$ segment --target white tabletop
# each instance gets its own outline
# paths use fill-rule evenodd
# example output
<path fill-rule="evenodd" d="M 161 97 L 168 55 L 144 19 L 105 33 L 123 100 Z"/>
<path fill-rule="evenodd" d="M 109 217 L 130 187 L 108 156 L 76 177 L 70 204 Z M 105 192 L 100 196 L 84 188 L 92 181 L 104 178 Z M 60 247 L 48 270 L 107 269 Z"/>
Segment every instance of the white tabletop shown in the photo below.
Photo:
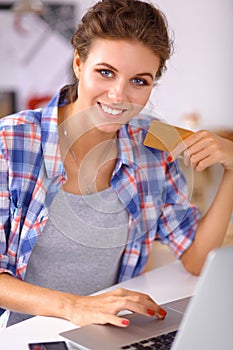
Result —
<path fill-rule="evenodd" d="M 179 261 L 176 261 L 172 263 L 147 272 L 142 275 L 128 281 L 123 282 L 113 287 L 106 289 L 105 291 L 118 287 L 125 288 L 147 293 L 158 303 L 160 304 L 184 297 L 194 295 L 196 283 L 198 278 L 186 272 Z M 28 342 L 34 342 L 64 340 L 59 336 L 59 332 L 78 327 L 73 324 L 65 320 L 51 317 L 36 316 L 28 320 L 19 323 L 5 329 L 0 330 L 0 348 L 6 350 L 28 350 Z"/>

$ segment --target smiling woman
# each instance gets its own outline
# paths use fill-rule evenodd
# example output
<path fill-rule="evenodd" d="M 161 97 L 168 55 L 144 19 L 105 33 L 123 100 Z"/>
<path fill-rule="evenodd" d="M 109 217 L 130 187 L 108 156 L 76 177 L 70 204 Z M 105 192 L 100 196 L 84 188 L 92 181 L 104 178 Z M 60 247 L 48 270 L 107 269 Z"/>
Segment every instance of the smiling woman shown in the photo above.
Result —
<path fill-rule="evenodd" d="M 72 39 L 74 50 L 73 69 L 77 80 L 75 84 L 63 87 L 55 97 L 43 108 L 21 112 L 0 120 L 0 273 L 0 307 L 12 311 L 8 326 L 35 314 L 65 318 L 78 325 L 110 323 L 124 328 L 130 323 L 126 318 L 117 317 L 120 311 L 127 310 L 162 319 L 167 313 L 149 295 L 121 289 L 91 297 L 87 295 L 138 275 L 144 271 L 154 240 L 165 243 L 191 273 L 199 273 L 209 251 L 222 243 L 232 210 L 233 162 L 232 142 L 205 131 L 198 132 L 185 139 L 184 144 L 172 151 L 173 158 L 162 151 L 147 147 L 142 143 L 154 117 L 141 112 L 150 96 L 154 84 L 166 68 L 166 60 L 170 57 L 171 46 L 165 17 L 157 8 L 146 2 L 135 0 L 104 0 L 98 2 L 85 14 Z M 215 163 L 221 163 L 224 169 L 224 175 L 217 195 L 208 213 L 201 219 L 199 209 L 188 200 L 186 182 L 175 158 L 182 154 L 189 159 L 188 164 L 200 171 Z"/>
<path fill-rule="evenodd" d="M 100 130 L 115 133 L 119 127 L 127 122 L 141 110 L 146 104 L 150 95 L 158 68 L 160 60 L 158 56 L 154 54 L 152 50 L 136 41 L 95 39 L 92 44 L 90 52 L 84 63 L 80 57 L 78 51 L 75 52 L 74 61 L 74 70 L 78 80 L 78 98 L 73 105 L 72 114 L 81 112 L 93 107 L 98 107 L 99 113 L 94 113 L 90 115 L 91 120 L 87 118 L 82 118 L 82 124 L 86 123 L 86 129 L 89 130 L 94 127 Z M 128 60 L 122 60 L 122 57 L 127 57 Z M 128 59 L 132 63 L 129 66 Z"/>

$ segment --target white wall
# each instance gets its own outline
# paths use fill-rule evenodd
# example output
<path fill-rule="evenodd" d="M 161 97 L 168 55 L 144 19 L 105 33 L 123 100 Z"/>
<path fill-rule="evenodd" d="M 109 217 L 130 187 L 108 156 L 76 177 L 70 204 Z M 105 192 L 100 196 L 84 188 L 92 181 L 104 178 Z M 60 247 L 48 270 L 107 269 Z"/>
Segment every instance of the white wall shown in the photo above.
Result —
<path fill-rule="evenodd" d="M 161 82 L 158 92 L 154 93 L 155 98 L 154 102 L 161 113 L 167 117 L 170 121 L 181 122 L 183 113 L 195 112 L 200 113 L 201 119 L 201 126 L 212 128 L 224 126 L 233 127 L 232 117 L 233 111 L 233 93 L 232 89 L 233 69 L 232 61 L 233 45 L 233 0 L 198 0 L 194 1 L 188 0 L 157 0 L 156 2 L 166 14 L 170 25 L 175 30 L 175 53 L 168 65 L 168 70 Z"/>
<path fill-rule="evenodd" d="M 159 86 L 154 90 L 151 100 L 156 111 L 166 119 L 171 122 L 182 125 L 184 123 L 183 114 L 195 112 L 201 116 L 199 127 L 215 128 L 222 127 L 233 127 L 232 121 L 233 99 L 232 87 L 233 73 L 232 57 L 233 49 L 233 0 L 198 0 L 194 1 L 188 0 L 153 0 L 166 14 L 171 27 L 175 34 L 175 52 L 168 64 L 168 70 L 160 81 Z M 4 63 L 0 61 L 0 88 L 6 84 L 14 85 L 19 75 L 17 65 L 12 64 L 11 59 Z M 78 5 L 77 19 L 96 1 L 90 0 L 74 0 Z M 55 61 L 58 53 L 54 52 Z M 61 71 L 61 75 L 68 74 Z M 59 84 L 59 81 L 55 80 L 55 84 Z"/>

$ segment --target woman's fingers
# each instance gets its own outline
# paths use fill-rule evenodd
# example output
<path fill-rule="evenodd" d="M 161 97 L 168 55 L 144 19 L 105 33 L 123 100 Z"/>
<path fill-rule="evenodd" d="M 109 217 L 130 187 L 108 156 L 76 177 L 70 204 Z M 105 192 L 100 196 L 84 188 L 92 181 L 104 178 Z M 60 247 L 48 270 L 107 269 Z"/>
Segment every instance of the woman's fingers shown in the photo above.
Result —
<path fill-rule="evenodd" d="M 176 147 L 171 151 L 171 155 L 174 161 L 178 156 L 185 154 L 183 153 L 185 152 L 187 157 L 188 154 L 190 156 L 198 152 L 204 148 L 209 144 L 210 140 L 208 140 L 208 132 L 204 131 L 200 131 L 193 134 L 184 140 L 178 143 Z"/>
<path fill-rule="evenodd" d="M 166 311 L 159 306 L 151 297 L 146 294 L 122 289 L 118 289 L 113 291 L 94 296 L 84 297 L 78 297 L 78 300 L 75 305 L 75 308 L 72 313 L 72 317 L 71 321 L 79 325 L 84 325 L 92 323 L 97 323 L 101 324 L 110 323 L 119 326 L 124 327 L 128 326 L 129 322 L 126 318 L 117 316 L 119 312 L 127 310 L 131 312 L 143 314 L 149 316 L 155 316 L 160 319 L 163 319 L 166 315 Z"/>
<path fill-rule="evenodd" d="M 125 327 L 129 326 L 130 322 L 126 317 L 121 317 L 114 314 L 108 313 L 102 313 L 104 312 L 96 314 L 92 319 L 92 322 L 89 323 L 99 324 L 103 324 L 101 325 L 107 324 L 111 324 L 120 327 Z"/>
<path fill-rule="evenodd" d="M 172 151 L 168 158 L 168 162 L 170 159 L 174 160 L 181 155 L 183 156 L 184 164 L 187 166 L 191 166 L 198 171 L 202 171 L 208 167 L 214 164 L 218 163 L 222 164 L 225 169 L 229 170 L 233 170 L 233 142 L 208 131 L 204 130 L 197 132 L 178 144 Z"/>
<path fill-rule="evenodd" d="M 122 305 L 121 310 L 125 309 L 136 313 L 139 313 L 151 316 L 155 316 L 159 318 L 164 318 L 166 314 L 166 311 L 161 308 L 149 295 L 142 293 L 133 291 L 125 290 L 123 289 L 124 300 Z"/>
<path fill-rule="evenodd" d="M 100 299 L 104 298 L 104 309 L 106 308 L 110 312 L 116 314 L 123 310 L 127 310 L 132 312 L 139 313 L 147 315 L 154 315 L 159 318 L 163 318 L 165 316 L 163 311 L 162 311 L 160 306 L 148 295 L 143 293 L 132 291 L 124 289 L 117 289 L 117 290 L 98 296 Z"/>
<path fill-rule="evenodd" d="M 205 148 L 195 153 L 194 152 L 190 153 L 187 149 L 183 154 L 183 156 L 184 164 L 189 167 L 190 166 L 197 170 L 198 172 L 202 171 L 206 168 L 210 166 L 214 163 L 214 160 L 212 156 L 211 158 L 211 153 L 209 149 Z"/>

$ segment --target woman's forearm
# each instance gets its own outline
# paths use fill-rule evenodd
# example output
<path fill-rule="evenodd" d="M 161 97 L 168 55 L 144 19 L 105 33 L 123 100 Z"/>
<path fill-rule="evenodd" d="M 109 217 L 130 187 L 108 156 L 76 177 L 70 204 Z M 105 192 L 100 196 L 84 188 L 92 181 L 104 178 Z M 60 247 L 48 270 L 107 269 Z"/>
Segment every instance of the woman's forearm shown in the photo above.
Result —
<path fill-rule="evenodd" d="M 205 261 L 207 254 L 213 249 L 222 245 L 230 220 L 233 208 L 233 171 L 225 170 L 218 190 L 212 204 L 199 223 L 194 241 L 188 250 L 183 255 L 181 258 L 182 262 L 187 270 L 195 274 L 199 274 Z"/>
<path fill-rule="evenodd" d="M 17 279 L 6 273 L 2 273 L 0 276 L 0 307 L 11 310 L 12 311 L 34 315 L 52 316 L 57 317 L 64 318 L 68 318 L 67 316 L 69 312 L 68 308 L 71 302 L 71 296 L 67 293 L 60 292 L 45 288 L 39 287 Z"/>

